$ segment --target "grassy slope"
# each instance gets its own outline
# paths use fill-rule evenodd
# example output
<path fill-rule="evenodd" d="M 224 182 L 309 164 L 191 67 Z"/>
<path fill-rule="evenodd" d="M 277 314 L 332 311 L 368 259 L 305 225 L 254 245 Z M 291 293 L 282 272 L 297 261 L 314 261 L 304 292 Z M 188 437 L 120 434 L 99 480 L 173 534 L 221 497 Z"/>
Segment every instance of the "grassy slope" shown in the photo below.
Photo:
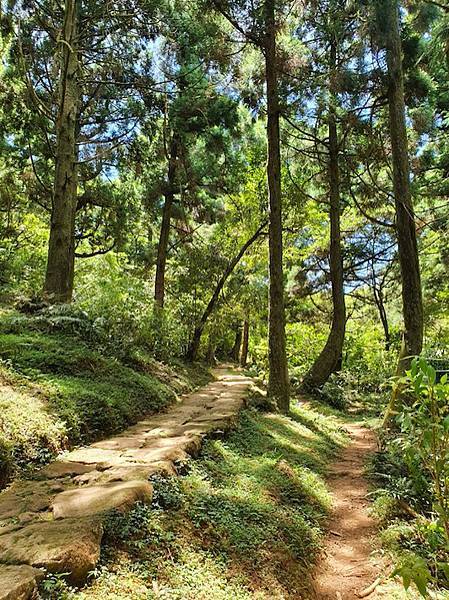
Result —
<path fill-rule="evenodd" d="M 177 479 L 155 481 L 155 497 L 152 507 L 139 506 L 127 516 L 111 515 L 106 533 L 102 563 L 91 586 L 74 596 L 80 600 L 121 599 L 148 600 L 153 598 L 222 600 L 295 598 L 308 589 L 307 574 L 319 550 L 324 519 L 330 504 L 330 499 L 323 477 L 327 465 L 335 453 L 347 440 L 336 417 L 322 415 L 311 407 L 295 407 L 290 418 L 272 414 L 259 414 L 252 410 L 243 412 L 238 428 L 224 440 L 208 440 L 199 458 L 190 464 L 189 472 Z"/>
<path fill-rule="evenodd" d="M 205 370 L 188 368 L 178 364 L 175 371 L 142 355 L 127 360 L 104 354 L 78 336 L 35 329 L 35 320 L 17 316 L 9 311 L 0 313 L 0 485 L 22 470 L 47 462 L 59 451 L 71 445 L 92 440 L 123 429 L 146 414 L 163 409 L 174 400 L 176 393 L 184 392 L 207 381 L 208 375 Z"/>

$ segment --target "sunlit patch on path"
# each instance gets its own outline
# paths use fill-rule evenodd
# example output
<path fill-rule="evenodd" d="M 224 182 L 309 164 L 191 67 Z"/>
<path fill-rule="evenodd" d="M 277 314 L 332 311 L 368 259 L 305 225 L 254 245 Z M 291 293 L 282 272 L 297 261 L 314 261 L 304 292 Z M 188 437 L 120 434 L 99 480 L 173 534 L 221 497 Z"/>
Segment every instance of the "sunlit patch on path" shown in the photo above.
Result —
<path fill-rule="evenodd" d="M 351 424 L 347 426 L 353 441 L 343 452 L 340 459 L 332 466 L 329 476 L 329 484 L 334 499 L 333 510 L 329 524 L 329 532 L 324 548 L 323 557 L 316 570 L 316 598 L 320 600 L 352 600 L 362 597 L 374 597 L 378 592 L 376 583 L 383 570 L 381 562 L 372 556 L 373 548 L 371 540 L 377 526 L 369 513 L 369 503 L 367 499 L 368 485 L 364 475 L 364 466 L 369 455 L 376 451 L 376 439 L 373 432 L 356 424 Z"/>

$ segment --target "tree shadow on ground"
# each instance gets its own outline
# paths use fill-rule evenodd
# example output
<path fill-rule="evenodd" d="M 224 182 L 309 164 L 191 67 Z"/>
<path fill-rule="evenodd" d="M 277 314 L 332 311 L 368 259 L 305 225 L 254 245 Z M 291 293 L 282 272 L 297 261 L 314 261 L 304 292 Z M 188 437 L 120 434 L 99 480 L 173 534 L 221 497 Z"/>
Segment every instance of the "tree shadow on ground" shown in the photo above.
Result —
<path fill-rule="evenodd" d="M 130 568 L 133 574 L 143 568 L 147 578 L 150 571 L 167 598 L 207 598 L 211 600 L 262 598 L 310 598 L 310 571 L 319 551 L 322 525 L 330 505 L 330 497 L 323 477 L 327 465 L 338 448 L 346 443 L 346 437 L 338 424 L 310 408 L 298 407 L 288 417 L 277 414 L 262 414 L 249 410 L 242 413 L 238 428 L 223 440 L 208 440 L 199 458 L 191 462 L 190 473 L 169 483 L 162 482 L 156 494 L 158 506 L 147 514 L 145 523 L 137 526 L 136 540 L 132 535 L 121 546 L 132 565 L 126 570 L 122 553 L 119 570 L 121 581 L 128 580 Z M 100 578 L 95 585 L 104 598 L 111 581 L 110 572 L 108 578 Z M 177 505 L 173 506 L 173 485 L 178 486 Z"/>

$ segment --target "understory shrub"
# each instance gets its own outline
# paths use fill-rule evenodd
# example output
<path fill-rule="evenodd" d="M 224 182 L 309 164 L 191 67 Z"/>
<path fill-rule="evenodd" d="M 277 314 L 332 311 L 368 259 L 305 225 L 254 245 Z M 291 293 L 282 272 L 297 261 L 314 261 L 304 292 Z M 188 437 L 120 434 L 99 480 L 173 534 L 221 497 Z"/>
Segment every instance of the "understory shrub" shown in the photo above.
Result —
<path fill-rule="evenodd" d="M 78 267 L 75 305 L 85 313 L 91 323 L 98 338 L 104 343 L 119 349 L 125 354 L 137 346 L 145 346 L 157 360 L 167 360 L 183 355 L 188 342 L 188 332 L 186 326 L 170 310 L 160 311 L 154 309 L 153 288 L 150 280 L 136 277 L 125 256 L 111 252 L 104 256 L 96 257 L 85 267 L 83 263 Z"/>
<path fill-rule="evenodd" d="M 438 382 L 435 370 L 424 358 L 412 360 L 411 370 L 397 384 L 404 387 L 405 400 L 396 418 L 398 429 L 385 443 L 385 450 L 377 456 L 372 468 L 382 485 L 375 494 L 380 498 L 389 498 L 397 501 L 398 513 L 413 519 L 404 530 L 394 520 L 384 536 L 400 556 L 399 563 L 393 574 L 401 576 L 406 589 L 413 582 L 423 596 L 427 596 L 428 585 L 449 586 L 449 386 L 446 375 Z"/>
<path fill-rule="evenodd" d="M 344 381 L 340 374 L 333 373 L 329 379 L 318 391 L 319 399 L 334 408 L 340 410 L 344 410 L 348 406 L 350 390 L 344 385 Z"/>

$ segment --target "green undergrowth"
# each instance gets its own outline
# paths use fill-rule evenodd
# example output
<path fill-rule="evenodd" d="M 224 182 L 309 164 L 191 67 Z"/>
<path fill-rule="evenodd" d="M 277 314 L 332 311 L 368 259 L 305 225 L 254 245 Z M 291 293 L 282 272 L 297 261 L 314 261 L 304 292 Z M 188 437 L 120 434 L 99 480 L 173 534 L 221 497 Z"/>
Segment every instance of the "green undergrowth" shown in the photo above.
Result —
<path fill-rule="evenodd" d="M 336 416 L 326 416 L 310 406 L 296 406 L 289 417 L 247 409 L 242 413 L 238 427 L 225 439 L 211 439 L 206 442 L 200 456 L 188 464 L 188 472 L 177 478 L 154 478 L 153 506 L 138 505 L 128 514 L 111 514 L 107 522 L 101 563 L 88 586 L 74 596 L 78 600 L 122 599 L 145 600 L 160 598 L 178 599 L 241 600 L 252 598 L 271 599 L 308 597 L 310 568 L 319 553 L 325 517 L 330 507 L 330 496 L 324 480 L 326 469 L 338 449 L 346 444 L 347 437 Z"/>
<path fill-rule="evenodd" d="M 60 451 L 75 444 L 88 442 L 122 430 L 147 414 L 162 410 L 175 400 L 176 395 L 204 384 L 211 377 L 204 367 L 188 367 L 182 364 L 168 366 L 153 360 L 144 348 L 134 348 L 126 354 L 118 352 L 114 355 L 110 350 L 98 345 L 91 339 L 83 339 L 82 332 L 58 330 L 42 318 L 25 317 L 11 311 L 3 311 L 0 315 L 0 484 L 4 485 L 14 476 L 47 462 Z"/>
<path fill-rule="evenodd" d="M 383 450 L 374 455 L 368 466 L 368 474 L 371 480 L 372 488 L 371 496 L 373 500 L 372 511 L 379 524 L 378 544 L 392 566 L 390 571 L 409 569 L 412 583 L 406 595 L 391 596 L 393 600 L 397 598 L 409 598 L 413 600 L 424 597 L 439 600 L 449 600 L 448 579 L 440 566 L 447 561 L 447 553 L 444 549 L 444 543 L 434 515 L 430 517 L 426 516 L 430 514 L 430 487 L 424 480 L 418 493 L 401 457 Z M 422 596 L 413 582 L 420 570 L 424 572 L 422 579 L 429 587 Z M 398 575 L 395 580 L 399 583 L 403 579 Z M 427 578 L 430 573 L 431 579 Z"/>

